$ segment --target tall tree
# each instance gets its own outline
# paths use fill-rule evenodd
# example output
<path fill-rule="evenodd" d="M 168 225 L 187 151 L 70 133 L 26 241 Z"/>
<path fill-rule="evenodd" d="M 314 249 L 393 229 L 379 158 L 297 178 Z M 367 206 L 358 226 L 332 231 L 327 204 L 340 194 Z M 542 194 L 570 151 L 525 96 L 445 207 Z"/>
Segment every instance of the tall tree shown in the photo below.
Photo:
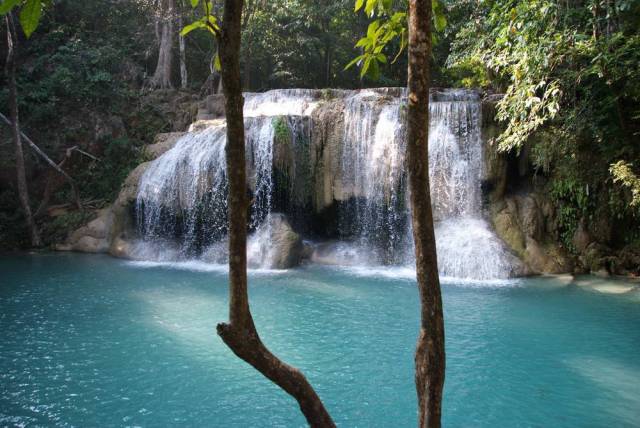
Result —
<path fill-rule="evenodd" d="M 419 411 L 419 426 L 434 428 L 441 426 L 441 415 L 442 397 L 445 375 L 444 324 L 441 294 L 439 280 L 430 192 L 428 151 L 430 70 L 429 63 L 431 52 L 431 0 L 409 0 L 408 83 L 407 163 L 409 178 L 413 233 L 415 248 L 417 277 L 421 306 L 421 323 L 415 358 L 416 369 L 415 374 Z"/>
<path fill-rule="evenodd" d="M 247 285 L 247 210 L 250 203 L 247 194 L 244 127 L 242 86 L 240 71 L 240 54 L 243 0 L 224 0 L 222 28 L 218 27 L 216 18 L 211 15 L 211 2 L 204 0 L 205 16 L 200 20 L 186 27 L 181 33 L 185 34 L 195 28 L 205 28 L 218 39 L 222 81 L 225 103 L 227 133 L 226 156 L 226 164 L 229 184 L 228 205 L 229 237 L 229 270 L 230 294 L 229 323 L 219 323 L 216 330 L 222 339 L 236 355 L 251 365 L 266 377 L 296 399 L 304 416 L 312 427 L 334 427 L 335 425 L 319 397 L 304 375 L 297 369 L 285 363 L 269 351 L 260 338 L 255 326 L 250 309 Z"/>
<path fill-rule="evenodd" d="M 32 214 L 26 177 L 24 156 L 19 121 L 19 115 L 17 95 L 15 56 L 15 49 L 16 37 L 11 13 L 5 14 L 7 50 L 6 67 L 6 72 L 9 89 L 9 105 L 11 125 L 11 132 L 15 147 L 15 151 L 16 173 L 18 193 L 20 201 L 30 235 L 31 243 L 32 247 L 38 247 L 42 245 L 39 233 Z"/>
<path fill-rule="evenodd" d="M 181 33 L 179 36 L 179 61 L 180 65 L 181 89 L 186 89 L 188 85 L 188 76 L 186 62 L 186 45 L 184 36 Z M 178 27 L 181 28 L 183 27 L 182 7 L 178 13 Z"/>
<path fill-rule="evenodd" d="M 436 246 L 431 203 L 428 154 L 430 63 L 432 44 L 432 11 L 436 29 L 442 29 L 446 23 L 440 0 L 408 0 L 408 41 L 406 13 L 392 11 L 393 3 L 376 0 L 356 0 L 356 11 L 363 9 L 368 16 L 378 16 L 369 26 L 367 34 L 355 45 L 363 48 L 363 53 L 352 61 L 346 68 L 358 63 L 361 68 L 361 76 L 368 74 L 375 78 L 379 75 L 379 65 L 388 62 L 382 51 L 393 39 L 400 38 L 400 51 L 396 56 L 396 60 L 404 48 L 408 45 L 408 83 L 407 143 L 406 158 L 410 192 L 410 203 L 416 259 L 416 269 L 421 308 L 421 322 L 415 357 L 415 379 L 419 411 L 419 427 L 440 428 L 442 397 L 445 375 L 445 354 L 443 310 L 438 271 Z"/>
<path fill-rule="evenodd" d="M 154 74 L 149 81 L 148 85 L 150 88 L 167 89 L 173 88 L 171 80 L 173 57 L 173 39 L 175 35 L 174 27 L 175 11 L 175 0 L 158 0 L 157 25 L 158 45 L 159 47 L 157 65 Z"/>

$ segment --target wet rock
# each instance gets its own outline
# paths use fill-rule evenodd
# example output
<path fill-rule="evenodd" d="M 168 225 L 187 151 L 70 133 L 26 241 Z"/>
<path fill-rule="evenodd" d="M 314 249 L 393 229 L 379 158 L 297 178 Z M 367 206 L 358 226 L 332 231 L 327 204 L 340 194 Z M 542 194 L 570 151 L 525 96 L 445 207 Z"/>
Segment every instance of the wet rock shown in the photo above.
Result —
<path fill-rule="evenodd" d="M 304 248 L 301 237 L 292 228 L 284 215 L 275 213 L 272 213 L 251 238 L 248 247 L 248 257 L 250 267 L 269 269 L 288 269 L 299 265 L 302 259 Z"/>
<path fill-rule="evenodd" d="M 310 258 L 311 262 L 318 264 L 331 265 L 355 266 L 364 264 L 367 258 L 358 248 L 346 242 L 336 241 L 314 244 Z"/>
<path fill-rule="evenodd" d="M 124 258 L 128 259 L 132 258 L 133 252 L 132 243 L 126 240 L 121 237 L 116 237 L 110 245 L 109 252 L 112 256 L 120 258 Z"/>
<path fill-rule="evenodd" d="M 312 115 L 312 120 L 314 124 L 314 129 L 310 159 L 312 171 L 313 193 L 313 206 L 315 212 L 320 212 L 324 209 L 329 207 L 336 201 L 346 200 L 350 195 L 347 189 L 343 188 L 341 177 L 341 168 L 344 121 L 344 104 L 343 100 L 335 99 L 322 104 L 315 109 Z"/>

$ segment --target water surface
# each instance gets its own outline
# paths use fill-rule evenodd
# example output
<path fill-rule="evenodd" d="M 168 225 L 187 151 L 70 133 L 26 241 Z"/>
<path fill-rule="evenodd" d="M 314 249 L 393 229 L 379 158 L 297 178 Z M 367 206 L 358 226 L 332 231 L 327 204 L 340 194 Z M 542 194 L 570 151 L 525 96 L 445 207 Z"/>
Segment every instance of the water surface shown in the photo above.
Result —
<path fill-rule="evenodd" d="M 305 426 L 294 401 L 244 363 L 236 358 L 215 334 L 215 324 L 227 318 L 227 286 L 225 269 L 203 264 L 166 265 L 128 262 L 103 256 L 64 254 L 25 255 L 0 258 L 0 425 L 119 426 Z M 485 283 L 447 281 L 443 286 L 447 348 L 447 372 L 444 409 L 444 426 L 513 427 L 639 426 L 640 420 L 640 298 L 635 290 L 608 295 L 601 285 L 590 287 L 588 279 L 580 279 L 580 286 L 565 279 L 534 279 Z M 280 273 L 265 271 L 250 274 L 251 303 L 256 323 L 265 343 L 278 355 L 303 370 L 326 403 L 338 425 L 352 427 L 412 427 L 416 425 L 416 402 L 413 381 L 413 357 L 419 314 L 417 291 L 406 272 L 336 269 L 309 267 Z"/>

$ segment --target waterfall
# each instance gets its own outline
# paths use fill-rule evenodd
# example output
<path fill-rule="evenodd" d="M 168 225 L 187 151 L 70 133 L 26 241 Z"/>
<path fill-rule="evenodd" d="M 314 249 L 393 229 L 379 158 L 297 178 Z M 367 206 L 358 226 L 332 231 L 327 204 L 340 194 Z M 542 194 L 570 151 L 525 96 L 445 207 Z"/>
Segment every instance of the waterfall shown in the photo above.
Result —
<path fill-rule="evenodd" d="M 257 266 L 267 266 L 266 254 L 270 252 L 270 216 L 274 208 L 311 210 L 310 204 L 315 164 L 311 164 L 312 154 L 325 149 L 310 144 L 315 127 L 311 120 L 314 110 L 328 99 L 340 99 L 344 125 L 335 180 L 340 189 L 337 216 L 339 234 L 343 241 L 337 248 L 344 254 L 355 254 L 358 264 L 410 266 L 414 264 L 405 162 L 406 132 L 405 120 L 406 94 L 402 89 L 383 88 L 363 91 L 283 90 L 245 94 L 245 126 L 248 186 L 252 199 L 249 228 L 253 232 L 249 253 Z M 483 217 L 480 183 L 483 171 L 480 98 L 476 92 L 465 90 L 444 90 L 432 95 L 430 114 L 429 163 L 440 275 L 461 278 L 489 279 L 507 277 L 512 269 L 514 259 Z M 198 258 L 212 262 L 224 262 L 226 257 L 227 201 L 228 188 L 225 158 L 226 128 L 223 121 L 215 121 L 182 137 L 173 148 L 151 163 L 140 179 L 136 205 L 137 232 L 140 237 L 140 258 Z M 315 259 L 331 259 L 324 249 Z"/>
<path fill-rule="evenodd" d="M 430 105 L 429 161 L 432 203 L 434 213 L 436 242 L 440 275 L 447 277 L 483 279 L 504 278 L 510 276 L 513 265 L 513 257 L 507 250 L 502 242 L 494 233 L 482 214 L 481 189 L 481 179 L 484 165 L 481 135 L 481 112 L 479 95 L 473 91 L 450 90 L 440 94 Z"/>
<path fill-rule="evenodd" d="M 464 90 L 447 90 L 434 95 L 430 104 L 429 160 L 431 192 L 440 272 L 442 276 L 479 279 L 505 278 L 511 274 L 514 259 L 483 218 L 480 188 L 483 164 L 480 99 L 476 92 Z M 345 103 L 345 124 L 342 160 L 342 185 L 355 196 L 354 200 L 342 208 L 340 219 L 342 236 L 354 238 L 354 252 L 366 254 L 365 259 L 370 264 L 403 264 L 409 266 L 415 264 L 405 169 L 405 124 L 401 117 L 402 99 L 395 98 L 391 100 L 376 92 L 367 91 L 348 98 Z"/>
<path fill-rule="evenodd" d="M 357 197 L 352 204 L 342 208 L 340 218 L 343 236 L 352 235 L 357 237 L 357 245 L 363 249 L 368 249 L 371 263 L 395 263 L 403 258 L 405 241 L 406 209 L 404 185 L 404 126 L 400 117 L 401 101 L 398 97 L 389 103 L 381 103 L 380 95 L 369 90 L 349 97 L 345 103 L 344 137 L 341 164 L 343 188 Z"/>

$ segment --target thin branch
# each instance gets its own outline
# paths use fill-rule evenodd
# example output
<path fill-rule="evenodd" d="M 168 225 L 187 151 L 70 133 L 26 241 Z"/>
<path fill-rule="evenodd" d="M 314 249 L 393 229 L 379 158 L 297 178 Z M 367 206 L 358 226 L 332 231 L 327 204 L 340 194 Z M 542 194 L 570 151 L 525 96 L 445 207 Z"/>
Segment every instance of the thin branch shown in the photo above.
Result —
<path fill-rule="evenodd" d="M 65 178 L 69 183 L 71 187 L 75 202 L 79 210 L 83 210 L 83 208 L 75 181 L 63 170 L 40 149 L 23 131 L 20 131 L 20 135 L 27 143 L 39 156 L 45 160 L 45 162 Z M 12 123 L 4 114 L 0 113 L 0 117 L 8 126 L 12 126 Z"/>

